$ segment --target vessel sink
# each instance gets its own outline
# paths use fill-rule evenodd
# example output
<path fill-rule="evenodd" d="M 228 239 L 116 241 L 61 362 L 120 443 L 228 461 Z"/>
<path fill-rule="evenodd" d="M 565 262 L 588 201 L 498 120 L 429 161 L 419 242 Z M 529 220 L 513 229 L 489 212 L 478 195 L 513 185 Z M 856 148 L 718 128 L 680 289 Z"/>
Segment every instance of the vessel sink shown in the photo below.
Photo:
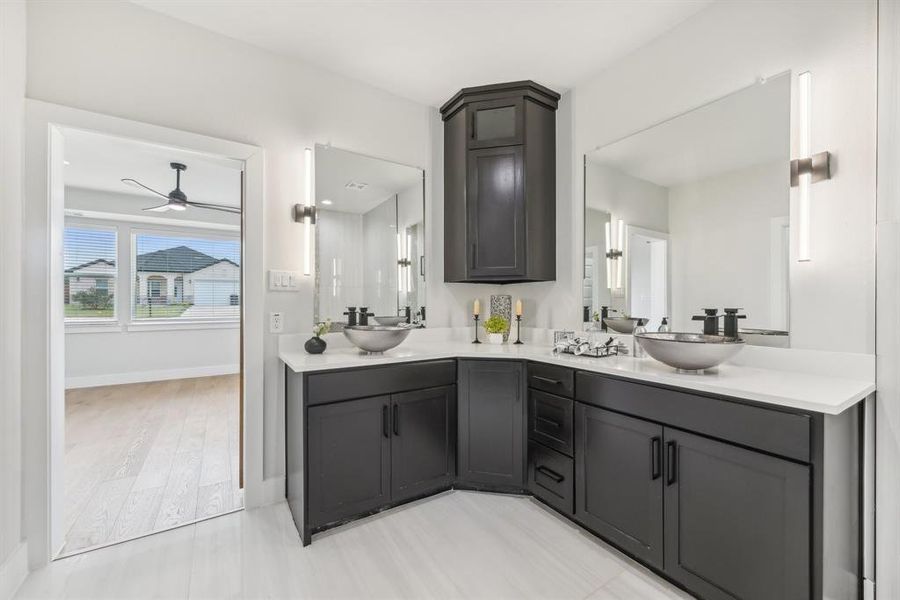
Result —
<path fill-rule="evenodd" d="M 409 327 L 373 325 L 375 326 L 350 326 L 344 327 L 343 332 L 350 342 L 365 352 L 372 353 L 380 353 L 395 347 L 404 341 L 411 331 Z"/>
<path fill-rule="evenodd" d="M 631 334 L 633 331 L 636 324 L 639 319 L 637 318 L 615 317 L 608 317 L 604 319 L 604 321 L 608 328 L 618 333 L 627 334 Z"/>
<path fill-rule="evenodd" d="M 640 333 L 635 336 L 642 348 L 653 358 L 676 369 L 694 371 L 712 368 L 733 357 L 745 346 L 745 342 L 739 338 L 691 333 L 666 332 L 668 333 Z"/>

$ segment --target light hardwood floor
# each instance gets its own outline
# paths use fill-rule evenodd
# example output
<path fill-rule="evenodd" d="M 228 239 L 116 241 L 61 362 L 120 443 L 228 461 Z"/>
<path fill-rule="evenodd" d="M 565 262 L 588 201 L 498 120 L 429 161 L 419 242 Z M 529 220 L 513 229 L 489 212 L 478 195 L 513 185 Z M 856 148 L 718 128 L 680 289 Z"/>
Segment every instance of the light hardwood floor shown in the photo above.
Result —
<path fill-rule="evenodd" d="M 237 375 L 220 376 L 68 390 L 66 394 L 65 539 L 62 554 L 70 554 L 90 547 L 130 538 L 226 512 L 242 506 L 242 492 L 238 487 L 239 379 Z"/>
<path fill-rule="evenodd" d="M 103 549 L 60 560 L 29 576 L 16 599 L 135 598 L 412 598 L 469 598 L 486 599 L 525 598 L 663 600 L 690 597 L 535 502 L 521 497 L 454 491 L 398 508 L 315 536 L 312 545 L 303 549 L 286 504 L 239 512 Z"/>

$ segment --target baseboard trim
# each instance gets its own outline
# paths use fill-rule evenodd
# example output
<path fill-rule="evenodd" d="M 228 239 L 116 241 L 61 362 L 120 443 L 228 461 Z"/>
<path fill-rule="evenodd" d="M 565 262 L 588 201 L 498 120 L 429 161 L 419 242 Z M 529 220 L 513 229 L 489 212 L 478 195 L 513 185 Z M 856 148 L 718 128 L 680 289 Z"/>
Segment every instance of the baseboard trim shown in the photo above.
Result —
<path fill-rule="evenodd" d="M 234 374 L 239 373 L 239 365 L 212 365 L 208 366 L 177 369 L 143 371 L 97 375 L 66 377 L 65 388 L 70 389 L 136 383 L 221 375 Z"/>
<path fill-rule="evenodd" d="M 25 580 L 29 573 L 28 564 L 27 542 L 20 542 L 7 559 L 0 566 L 0 600 L 10 600 Z"/>

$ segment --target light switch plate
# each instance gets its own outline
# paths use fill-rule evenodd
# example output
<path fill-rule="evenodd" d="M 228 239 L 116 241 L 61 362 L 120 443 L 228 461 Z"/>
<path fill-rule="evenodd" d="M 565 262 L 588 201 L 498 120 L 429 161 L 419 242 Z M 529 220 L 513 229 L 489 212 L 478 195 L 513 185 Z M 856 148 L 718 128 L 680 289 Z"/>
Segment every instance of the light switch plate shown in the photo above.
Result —
<path fill-rule="evenodd" d="M 299 285 L 300 279 L 299 272 L 295 271 L 269 270 L 269 291 L 295 291 L 299 290 Z"/>
<path fill-rule="evenodd" d="M 284 329 L 284 320 L 282 312 L 271 312 L 270 315 L 270 333 L 283 333 Z"/>

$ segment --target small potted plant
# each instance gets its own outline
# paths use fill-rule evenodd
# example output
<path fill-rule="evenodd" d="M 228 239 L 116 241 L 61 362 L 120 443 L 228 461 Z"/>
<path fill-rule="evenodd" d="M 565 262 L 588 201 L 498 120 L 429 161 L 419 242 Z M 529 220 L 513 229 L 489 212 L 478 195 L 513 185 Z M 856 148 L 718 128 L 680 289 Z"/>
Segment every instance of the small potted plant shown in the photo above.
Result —
<path fill-rule="evenodd" d="M 311 354 L 320 354 L 324 352 L 327 346 L 326 342 L 321 336 L 328 332 L 331 326 L 331 319 L 326 319 L 325 321 L 317 324 L 313 327 L 313 337 L 306 341 L 304 347 L 306 351 Z"/>
<path fill-rule="evenodd" d="M 509 323 L 504 317 L 494 314 L 489 317 L 484 323 L 484 328 L 488 336 L 489 343 L 494 344 L 502 344 L 504 341 L 504 334 L 508 331 Z"/>

